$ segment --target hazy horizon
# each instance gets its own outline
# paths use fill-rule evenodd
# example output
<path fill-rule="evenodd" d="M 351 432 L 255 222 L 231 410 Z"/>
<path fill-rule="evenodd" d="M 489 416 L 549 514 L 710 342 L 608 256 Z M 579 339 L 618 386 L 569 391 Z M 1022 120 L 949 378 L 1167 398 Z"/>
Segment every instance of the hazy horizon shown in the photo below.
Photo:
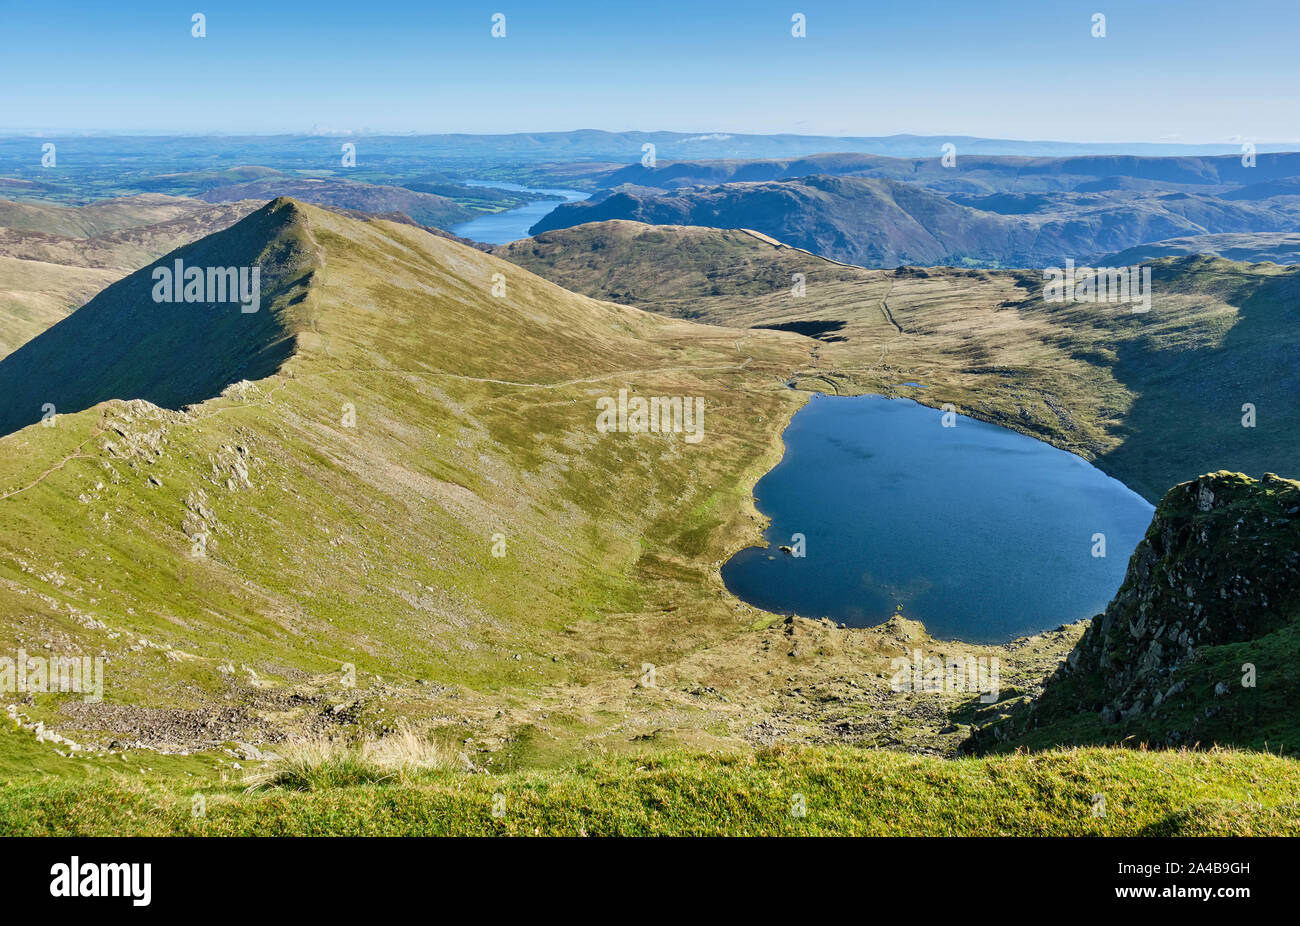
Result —
<path fill-rule="evenodd" d="M 576 134 L 581 133 L 694 135 L 703 140 L 715 135 L 719 141 L 732 137 L 767 137 L 824 138 L 849 140 L 866 138 L 971 139 L 1012 142 L 1019 144 L 1061 144 L 1104 148 L 1134 146 L 1178 147 L 1199 148 L 1220 146 L 1230 153 L 1248 138 L 1244 136 L 1222 139 L 1168 139 L 1132 138 L 1097 141 L 1059 137 L 1019 137 L 974 133 L 953 134 L 902 132 L 876 132 L 857 135 L 845 135 L 810 132 L 755 132 L 719 129 L 711 132 L 673 128 L 639 128 L 613 129 L 589 126 L 564 128 L 463 132 L 459 131 L 339 129 L 321 129 L 248 132 L 215 130 L 178 131 L 161 129 L 101 129 L 0 127 L 0 137 L 17 138 L 215 138 L 366 138 L 477 137 L 481 138 Z M 1300 151 L 1300 137 L 1294 139 L 1272 140 L 1254 140 L 1258 150 Z"/>
<path fill-rule="evenodd" d="M 1126 144 L 1300 144 L 1286 92 L 1300 77 L 1294 53 L 1300 9 L 1286 0 L 1256 3 L 1247 22 L 1208 0 L 1105 4 L 1105 36 L 1095 36 L 1094 6 L 1046 6 L 1035 0 L 995 0 L 975 6 L 954 0 L 931 0 L 888 10 L 833 3 L 664 4 L 610 8 L 589 0 L 548 8 L 515 9 L 496 4 L 470 9 L 396 1 L 357 7 L 336 2 L 194 4 L 204 17 L 203 37 L 194 37 L 190 9 L 150 0 L 122 10 L 76 0 L 51 10 L 0 3 L 7 39 L 0 69 L 7 93 L 4 133 L 148 135 L 389 134 L 526 134 L 586 125 L 617 133 L 667 125 L 680 132 L 849 137 L 911 135 Z M 497 11 L 505 14 L 504 37 L 491 36 Z M 804 37 L 792 36 L 795 12 L 804 17 Z M 1230 78 L 1204 66 L 1221 60 Z"/>

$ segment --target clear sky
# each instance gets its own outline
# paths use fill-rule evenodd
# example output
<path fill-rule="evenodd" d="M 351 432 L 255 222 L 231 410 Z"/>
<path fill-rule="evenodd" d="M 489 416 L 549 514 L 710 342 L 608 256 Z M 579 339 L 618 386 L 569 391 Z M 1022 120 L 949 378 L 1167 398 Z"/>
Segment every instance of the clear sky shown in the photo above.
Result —
<path fill-rule="evenodd" d="M 496 133 L 584 128 L 847 135 L 928 134 L 1108 142 L 1288 142 L 1300 140 L 1300 0 L 853 0 L 849 2 L 741 0 L 498 0 L 454 2 L 386 0 L 187 0 L 183 3 L 152 0 L 0 1 L 0 131 L 114 131 L 260 133 L 331 131 Z M 791 37 L 791 16 L 806 14 L 807 38 Z M 191 37 L 192 13 L 205 14 L 207 38 Z M 506 38 L 491 37 L 491 17 L 506 14 Z M 1094 12 L 1106 14 L 1106 38 L 1091 36 Z"/>

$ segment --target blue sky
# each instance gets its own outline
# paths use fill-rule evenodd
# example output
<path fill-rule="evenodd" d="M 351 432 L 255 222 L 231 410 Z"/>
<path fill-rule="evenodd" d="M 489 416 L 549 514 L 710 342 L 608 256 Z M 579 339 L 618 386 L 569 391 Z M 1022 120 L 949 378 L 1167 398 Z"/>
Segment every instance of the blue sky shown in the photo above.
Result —
<path fill-rule="evenodd" d="M 297 0 L 153 2 L 0 1 L 0 130 L 271 133 L 319 130 L 453 132 L 555 131 L 582 128 L 856 135 L 907 133 L 1082 141 L 1285 142 L 1300 140 L 1300 0 L 1260 0 L 1237 4 L 1197 0 L 860 0 L 853 2 L 666 0 L 427 2 Z M 807 38 L 790 37 L 792 13 L 807 15 Z M 193 12 L 205 13 L 207 38 L 190 36 Z M 1107 37 L 1090 36 L 1094 11 L 1106 14 Z M 506 14 L 506 38 L 489 35 L 494 12 Z"/>

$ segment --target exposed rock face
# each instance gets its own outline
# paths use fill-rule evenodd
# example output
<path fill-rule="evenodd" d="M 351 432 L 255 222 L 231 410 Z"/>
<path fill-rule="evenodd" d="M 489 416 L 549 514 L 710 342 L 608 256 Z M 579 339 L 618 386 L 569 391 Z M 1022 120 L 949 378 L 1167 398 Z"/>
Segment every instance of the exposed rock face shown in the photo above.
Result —
<path fill-rule="evenodd" d="M 1089 706 L 1116 720 L 1159 704 L 1168 694 L 1162 682 L 1174 668 L 1193 656 L 1198 647 L 1250 640 L 1279 628 L 1300 613 L 1300 484 L 1268 474 L 1259 483 L 1239 474 L 1218 472 L 1172 488 L 1160 505 L 1146 536 L 1134 552 L 1122 587 L 1103 615 L 1092 623 L 1060 674 L 1100 681 L 1095 690 L 1104 703 Z"/>
<path fill-rule="evenodd" d="M 1231 694 L 1235 685 L 1226 680 L 1204 684 L 1197 678 L 1194 691 L 1187 690 L 1191 674 L 1178 671 L 1197 661 L 1208 648 L 1256 640 L 1300 619 L 1300 483 L 1268 474 L 1258 481 L 1237 473 L 1217 472 L 1172 488 L 1159 505 L 1147 533 L 1134 552 L 1123 585 L 1104 613 L 1094 620 L 1066 662 L 1048 682 L 1040 698 L 1013 711 L 1011 717 L 977 732 L 969 745 L 978 750 L 1074 715 L 1094 713 L 1104 726 L 1119 725 L 1118 734 L 1140 726 L 1144 735 L 1151 733 L 1165 703 L 1194 698 L 1207 704 Z M 1186 739 L 1184 732 L 1159 730 L 1156 737 L 1172 743 Z M 1201 712 L 1204 717 L 1214 716 L 1212 705 Z"/>

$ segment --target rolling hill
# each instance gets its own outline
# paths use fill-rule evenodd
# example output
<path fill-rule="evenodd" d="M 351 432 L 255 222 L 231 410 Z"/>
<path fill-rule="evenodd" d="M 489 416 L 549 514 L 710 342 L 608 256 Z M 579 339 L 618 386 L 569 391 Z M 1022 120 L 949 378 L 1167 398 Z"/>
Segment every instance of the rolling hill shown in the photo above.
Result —
<path fill-rule="evenodd" d="M 1300 233 L 1257 233 L 1196 235 L 1146 243 L 1100 258 L 1097 264 L 1110 266 L 1129 265 L 1168 256 L 1202 255 L 1217 256 L 1229 260 L 1247 262 L 1271 262 L 1281 264 L 1300 264 Z"/>
<path fill-rule="evenodd" d="M 1133 194 L 1072 194 L 1009 209 L 1002 202 L 967 204 L 913 184 L 874 178 L 814 175 L 789 180 L 726 184 L 667 192 L 625 187 L 611 191 L 605 198 L 562 204 L 531 228 L 531 234 L 609 219 L 727 228 L 750 228 L 831 259 L 873 267 L 895 267 L 903 264 L 1008 267 L 1061 266 L 1065 260 L 1120 250 L 1143 242 L 1206 232 L 1276 232 L 1293 230 L 1300 215 L 1300 199 L 1286 198 L 1258 203 L 1228 202 L 1206 195 L 1177 192 L 1144 192 Z"/>
<path fill-rule="evenodd" d="M 204 207 L 187 198 L 157 194 L 141 194 L 132 196 L 103 200 L 80 206 L 66 206 L 40 201 L 0 201 L 0 227 L 21 232 L 32 232 L 72 238 L 88 238 L 114 231 L 157 224 L 193 214 Z"/>
<path fill-rule="evenodd" d="M 209 205 L 186 199 L 187 208 L 180 215 L 155 221 L 146 221 L 153 216 L 141 216 L 138 224 L 81 235 L 61 235 L 28 229 L 12 228 L 0 225 L 0 255 L 13 259 L 38 261 L 76 267 L 123 271 L 133 271 L 175 248 L 233 224 L 265 203 L 253 199 L 215 205 Z M 78 208 L 76 212 L 96 209 L 93 205 Z"/>
<path fill-rule="evenodd" d="M 495 252 L 574 291 L 713 324 L 798 331 L 815 336 L 814 347 L 790 380 L 804 387 L 845 394 L 876 392 L 910 397 L 936 407 L 948 402 L 968 414 L 1030 434 L 1087 457 L 1155 503 L 1174 485 L 1217 468 L 1296 475 L 1300 439 L 1288 421 L 1300 383 L 1291 360 L 1299 348 L 1300 270 L 1193 256 L 1153 262 L 1151 311 L 1137 314 L 1127 305 L 1044 301 L 1042 273 L 905 267 L 891 271 L 845 266 L 749 231 L 609 221 L 552 231 L 498 248 Z M 1261 412 L 1256 428 L 1242 427 L 1243 406 L 1249 402 Z M 792 276 L 803 274 L 803 295 L 795 295 Z"/>

